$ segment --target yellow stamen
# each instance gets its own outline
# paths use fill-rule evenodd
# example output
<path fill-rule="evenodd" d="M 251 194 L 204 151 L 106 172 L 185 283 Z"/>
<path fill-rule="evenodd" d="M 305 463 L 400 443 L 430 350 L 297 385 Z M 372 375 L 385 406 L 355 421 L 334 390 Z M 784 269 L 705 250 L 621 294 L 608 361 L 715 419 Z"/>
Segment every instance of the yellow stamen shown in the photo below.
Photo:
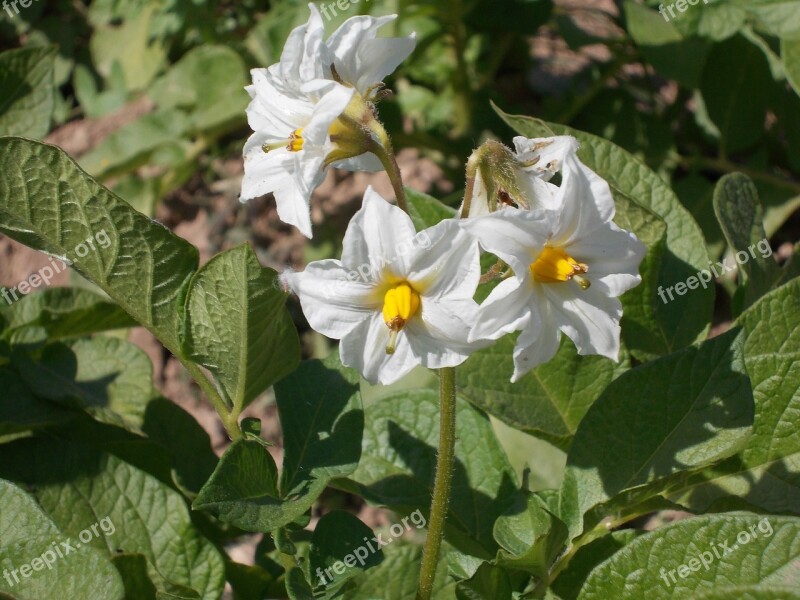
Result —
<path fill-rule="evenodd" d="M 387 354 L 393 354 L 396 348 L 397 334 L 418 311 L 421 303 L 419 294 L 405 281 L 392 287 L 385 293 L 382 313 L 386 324 L 390 331 L 390 339 L 386 349 Z"/>
<path fill-rule="evenodd" d="M 304 142 L 302 135 L 303 128 L 299 128 L 290 134 L 289 138 L 270 141 L 262 145 L 263 152 L 268 153 L 271 151 L 284 147 L 291 152 L 297 152 L 303 150 Z"/>
<path fill-rule="evenodd" d="M 590 285 L 589 280 L 581 276 L 588 272 L 588 265 L 578 262 L 570 256 L 561 248 L 546 246 L 535 261 L 531 263 L 530 268 L 533 278 L 537 281 L 545 283 L 556 283 L 569 281 L 574 277 L 582 289 L 587 289 Z"/>

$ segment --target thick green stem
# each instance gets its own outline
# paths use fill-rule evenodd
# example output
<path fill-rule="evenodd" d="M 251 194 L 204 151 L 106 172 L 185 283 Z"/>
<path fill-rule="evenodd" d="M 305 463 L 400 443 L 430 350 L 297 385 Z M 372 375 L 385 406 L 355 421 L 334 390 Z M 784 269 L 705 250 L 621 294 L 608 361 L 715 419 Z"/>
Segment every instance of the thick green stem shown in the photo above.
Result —
<path fill-rule="evenodd" d="M 384 131 L 380 141 L 381 142 L 373 141 L 370 147 L 370 151 L 374 153 L 380 161 L 389 178 L 395 194 L 398 207 L 408 214 L 408 207 L 401 174 L 390 138 Z"/>
<path fill-rule="evenodd" d="M 429 600 L 431 596 L 438 563 L 447 512 L 450 498 L 454 460 L 456 429 L 456 395 L 455 368 L 444 368 L 439 370 L 440 384 L 440 422 L 439 445 L 432 504 L 428 524 L 428 532 L 423 554 L 417 600 Z"/>

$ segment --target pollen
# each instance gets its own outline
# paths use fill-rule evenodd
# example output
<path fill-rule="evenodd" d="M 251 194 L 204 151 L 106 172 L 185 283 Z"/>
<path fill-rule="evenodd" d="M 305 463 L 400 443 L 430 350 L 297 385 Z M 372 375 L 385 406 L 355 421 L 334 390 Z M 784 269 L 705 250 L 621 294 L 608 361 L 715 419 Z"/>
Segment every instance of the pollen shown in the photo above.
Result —
<path fill-rule="evenodd" d="M 406 282 L 402 282 L 389 289 L 385 294 L 382 314 L 385 322 L 390 331 L 389 342 L 386 347 L 386 354 L 395 354 L 398 334 L 408 322 L 419 310 L 421 302 L 418 292 Z"/>
<path fill-rule="evenodd" d="M 530 266 L 531 273 L 535 280 L 544 283 L 554 283 L 565 282 L 575 278 L 582 289 L 587 289 L 590 285 L 588 279 L 581 276 L 588 272 L 588 265 L 580 263 L 566 253 L 562 248 L 546 246 Z"/>

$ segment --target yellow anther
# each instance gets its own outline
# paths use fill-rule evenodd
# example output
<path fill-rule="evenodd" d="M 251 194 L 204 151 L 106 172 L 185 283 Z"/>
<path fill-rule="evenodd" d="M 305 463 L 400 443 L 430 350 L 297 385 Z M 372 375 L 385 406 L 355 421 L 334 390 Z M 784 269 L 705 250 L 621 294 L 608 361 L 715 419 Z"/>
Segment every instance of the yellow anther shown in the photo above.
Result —
<path fill-rule="evenodd" d="M 289 151 L 293 152 L 297 152 L 302 150 L 304 145 L 304 140 L 302 136 L 303 129 L 299 128 L 293 132 L 290 137 L 290 141 L 287 147 Z"/>
<path fill-rule="evenodd" d="M 537 281 L 545 283 L 556 283 L 569 281 L 574 277 L 582 289 L 587 289 L 591 283 L 587 279 L 580 276 L 588 272 L 588 265 L 578 262 L 566 253 L 563 249 L 559 248 L 546 246 L 535 261 L 531 263 L 530 268 L 533 278 Z"/>
<path fill-rule="evenodd" d="M 411 318 L 416 314 L 420 307 L 420 296 L 408 283 L 402 282 L 389 289 L 385 294 L 384 298 L 383 313 L 384 321 L 391 331 L 400 331 Z"/>

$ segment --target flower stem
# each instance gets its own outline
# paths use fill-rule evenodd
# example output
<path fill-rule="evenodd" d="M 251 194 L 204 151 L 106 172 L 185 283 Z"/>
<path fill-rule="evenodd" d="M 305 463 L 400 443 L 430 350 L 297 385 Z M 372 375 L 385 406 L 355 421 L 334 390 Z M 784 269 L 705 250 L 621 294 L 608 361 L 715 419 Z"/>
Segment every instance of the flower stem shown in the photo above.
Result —
<path fill-rule="evenodd" d="M 428 525 L 428 532 L 423 554 L 417 600 L 429 600 L 431 596 L 444 532 L 444 527 L 450 498 L 454 460 L 456 430 L 456 395 L 455 368 L 443 368 L 439 370 L 440 384 L 440 421 L 439 446 L 432 504 Z"/>
<path fill-rule="evenodd" d="M 395 194 L 398 207 L 407 213 L 409 212 L 400 169 L 398 165 L 391 140 L 385 130 L 381 127 L 380 142 L 373 140 L 368 149 L 377 156 L 381 163 L 389 178 Z"/>

